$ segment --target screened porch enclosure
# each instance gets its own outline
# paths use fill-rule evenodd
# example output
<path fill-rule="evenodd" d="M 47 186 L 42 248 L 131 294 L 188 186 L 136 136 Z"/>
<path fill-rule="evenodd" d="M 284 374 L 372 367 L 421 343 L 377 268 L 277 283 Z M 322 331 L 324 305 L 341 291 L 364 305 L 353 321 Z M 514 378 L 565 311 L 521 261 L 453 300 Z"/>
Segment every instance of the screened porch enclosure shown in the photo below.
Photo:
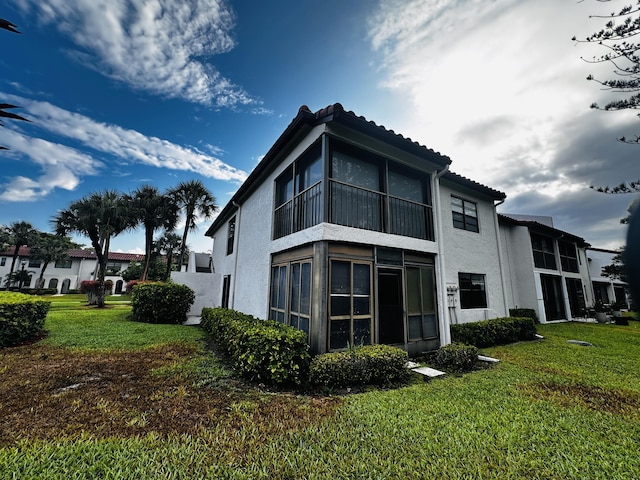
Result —
<path fill-rule="evenodd" d="M 338 142 L 331 142 L 327 159 L 323 155 L 319 146 L 314 146 L 293 163 L 276 181 L 273 236 L 279 238 L 324 222 L 356 228 L 435 241 L 431 198 L 430 173 L 401 166 L 390 160 Z"/>

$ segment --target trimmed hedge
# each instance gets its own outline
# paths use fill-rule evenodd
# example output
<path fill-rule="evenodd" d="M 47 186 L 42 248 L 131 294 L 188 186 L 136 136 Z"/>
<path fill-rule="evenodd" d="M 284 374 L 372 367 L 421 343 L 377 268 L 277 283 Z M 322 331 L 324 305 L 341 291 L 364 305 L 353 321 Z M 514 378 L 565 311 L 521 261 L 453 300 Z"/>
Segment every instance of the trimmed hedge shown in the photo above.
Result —
<path fill-rule="evenodd" d="M 405 379 L 408 373 L 405 365 L 409 359 L 406 352 L 400 348 L 387 345 L 359 346 L 344 352 L 335 352 L 318 355 L 311 360 L 310 371 L 310 384 L 321 385 L 333 387 L 344 387 L 354 385 L 388 385 Z"/>
<path fill-rule="evenodd" d="M 474 346 L 462 343 L 454 342 L 440 348 L 433 353 L 432 359 L 435 366 L 455 372 L 467 372 L 472 370 L 474 365 L 478 359 L 478 348 Z"/>
<path fill-rule="evenodd" d="M 13 292 L 0 292 L 0 347 L 15 345 L 35 337 L 43 328 L 45 319 L 51 303 L 34 296 Z"/>
<path fill-rule="evenodd" d="M 539 320 L 536 312 L 534 309 L 524 308 L 515 308 L 513 309 L 509 309 L 509 315 L 512 317 L 523 317 L 530 318 L 534 319 L 535 323 L 539 325 Z"/>
<path fill-rule="evenodd" d="M 309 349 L 305 333 L 292 327 L 270 320 L 261 320 L 249 315 L 233 310 L 221 308 L 203 308 L 200 326 L 207 331 L 218 345 L 231 359 L 236 369 L 242 376 L 251 380 L 272 384 L 300 384 L 305 380 L 310 362 Z"/>
<path fill-rule="evenodd" d="M 452 341 L 472 345 L 481 348 L 507 344 L 519 341 L 535 339 L 536 329 L 535 322 L 532 318 L 518 317 L 505 317 L 492 319 L 485 321 L 451 325 L 451 329 Z"/>
<path fill-rule="evenodd" d="M 195 292 L 187 286 L 173 283 L 143 283 L 135 286 L 132 290 L 131 294 L 132 316 L 135 321 L 160 324 L 180 324 L 187 320 L 187 314 L 191 306 L 195 300 Z"/>

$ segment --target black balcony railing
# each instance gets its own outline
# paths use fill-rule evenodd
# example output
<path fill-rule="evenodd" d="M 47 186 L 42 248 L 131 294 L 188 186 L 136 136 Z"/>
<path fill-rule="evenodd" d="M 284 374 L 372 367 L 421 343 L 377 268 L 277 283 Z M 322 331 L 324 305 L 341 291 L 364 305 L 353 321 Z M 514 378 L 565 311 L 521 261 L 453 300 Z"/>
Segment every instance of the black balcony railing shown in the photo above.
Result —
<path fill-rule="evenodd" d="M 391 196 L 378 192 L 331 180 L 330 222 L 335 224 L 411 237 L 434 241 L 433 215 L 431 206 Z M 321 183 L 317 183 L 276 208 L 274 215 L 274 238 L 279 238 L 323 222 L 322 209 L 323 201 Z"/>
<path fill-rule="evenodd" d="M 319 182 L 300 193 L 277 208 L 274 214 L 274 238 L 279 238 L 310 227 L 319 223 L 322 221 L 322 196 L 321 183 Z"/>

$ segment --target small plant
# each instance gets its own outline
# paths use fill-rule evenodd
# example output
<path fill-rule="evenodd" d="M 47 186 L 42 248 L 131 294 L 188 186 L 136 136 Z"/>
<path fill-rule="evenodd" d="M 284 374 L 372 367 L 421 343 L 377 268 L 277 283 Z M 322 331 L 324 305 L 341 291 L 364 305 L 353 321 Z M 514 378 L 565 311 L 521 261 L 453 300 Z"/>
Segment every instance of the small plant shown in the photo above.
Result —
<path fill-rule="evenodd" d="M 187 314 L 191 306 L 195 300 L 195 292 L 190 288 L 184 285 L 169 283 L 146 283 L 136 285 L 132 290 L 131 296 L 132 316 L 134 320 L 142 322 L 171 324 L 182 323 L 187 320 Z"/>
<path fill-rule="evenodd" d="M 343 352 L 334 352 L 318 355 L 312 359 L 309 376 L 311 384 L 333 387 L 344 387 L 354 385 L 388 385 L 405 379 L 407 374 L 406 363 L 408 359 L 407 353 L 400 348 L 386 345 L 372 345 L 351 348 Z"/>
<path fill-rule="evenodd" d="M 481 348 L 507 344 L 519 341 L 535 339 L 536 329 L 534 318 L 514 317 L 506 317 L 504 318 L 497 318 L 479 322 L 474 322 L 451 325 L 451 333 L 453 342 L 458 342 L 476 346 L 476 347 Z"/>
<path fill-rule="evenodd" d="M 536 324 L 540 323 L 536 312 L 534 309 L 524 308 L 515 308 L 513 309 L 509 309 L 509 315 L 512 317 L 519 317 L 532 318 Z"/>
<path fill-rule="evenodd" d="M 478 350 L 475 346 L 454 342 L 438 349 L 433 355 L 433 361 L 436 366 L 447 370 L 459 373 L 471 371 L 478 359 Z"/>
<path fill-rule="evenodd" d="M 0 292 L 0 347 L 14 345 L 30 339 L 34 337 L 43 329 L 45 319 L 51 303 L 36 297 L 15 292 Z"/>

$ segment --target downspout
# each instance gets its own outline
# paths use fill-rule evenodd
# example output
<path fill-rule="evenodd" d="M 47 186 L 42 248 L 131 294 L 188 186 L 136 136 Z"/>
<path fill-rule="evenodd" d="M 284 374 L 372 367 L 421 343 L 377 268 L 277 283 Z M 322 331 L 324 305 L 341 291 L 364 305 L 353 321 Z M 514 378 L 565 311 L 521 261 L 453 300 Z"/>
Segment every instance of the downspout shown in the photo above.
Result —
<path fill-rule="evenodd" d="M 498 262 L 501 278 L 502 291 L 504 310 L 505 308 L 505 316 L 509 316 L 509 308 L 507 303 L 506 282 L 505 274 L 504 269 L 504 264 L 502 256 L 502 248 L 500 239 L 499 228 L 499 223 L 497 213 L 497 208 L 505 202 L 506 198 L 504 198 L 496 204 L 494 204 L 494 222 L 496 237 L 498 256 Z"/>
<path fill-rule="evenodd" d="M 450 322 L 446 284 L 446 275 L 443 240 L 443 231 L 442 214 L 440 192 L 440 178 L 450 170 L 448 165 L 434 175 L 434 192 L 437 223 L 437 233 L 436 237 L 438 254 L 437 269 L 437 274 L 439 289 L 443 294 L 444 302 L 439 302 L 439 312 L 441 315 L 440 330 L 442 334 L 440 340 L 441 346 L 451 343 Z M 442 304 L 447 302 L 447 305 Z"/>
<path fill-rule="evenodd" d="M 235 253 L 234 258 L 233 283 L 233 289 L 231 297 L 231 308 L 235 310 L 235 296 L 237 276 L 237 270 L 239 250 L 240 234 L 241 206 L 233 200 L 232 205 L 237 208 L 236 221 L 235 234 L 236 244 L 234 248 Z"/>

